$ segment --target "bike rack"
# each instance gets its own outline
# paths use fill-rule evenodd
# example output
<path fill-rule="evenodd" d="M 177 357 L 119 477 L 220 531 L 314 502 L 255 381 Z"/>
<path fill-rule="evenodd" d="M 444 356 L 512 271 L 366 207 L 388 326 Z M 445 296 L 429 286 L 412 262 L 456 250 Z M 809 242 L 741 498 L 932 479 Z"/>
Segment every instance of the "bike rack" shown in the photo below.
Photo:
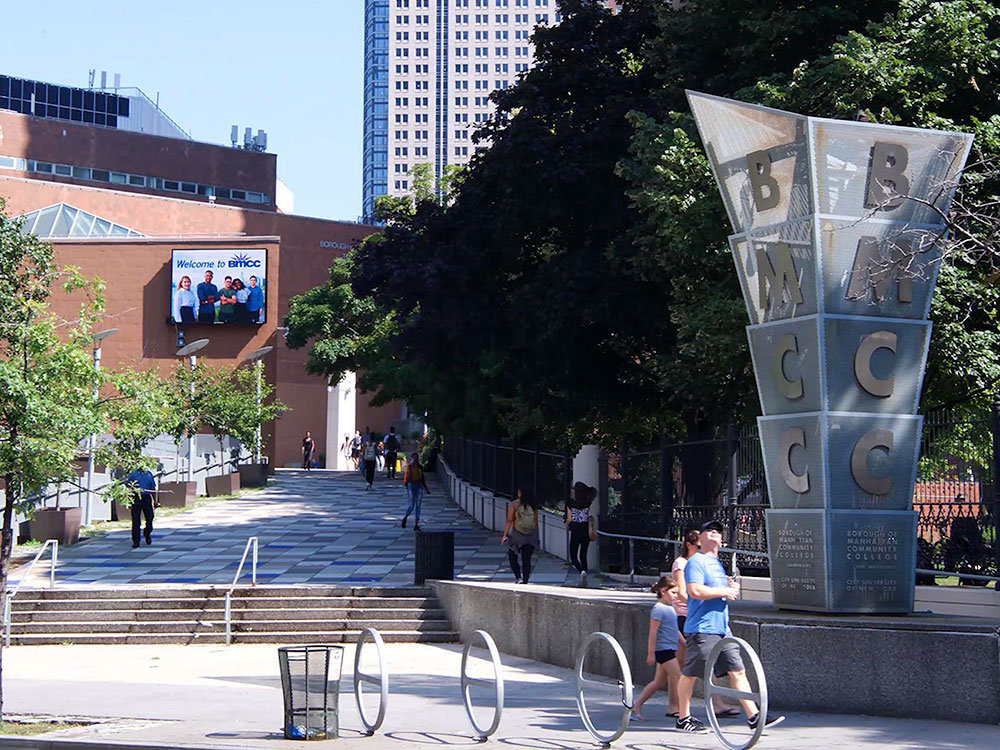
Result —
<path fill-rule="evenodd" d="M 362 722 L 365 727 L 367 736 L 373 736 L 383 723 L 387 705 L 389 689 L 389 676 L 386 670 L 383 658 L 383 650 L 384 642 L 377 629 L 369 627 L 364 629 L 359 635 L 356 648 L 354 666 L 354 692 L 359 713 Z M 374 676 L 361 671 L 361 661 L 362 651 L 368 635 L 370 635 L 376 652 L 378 664 L 378 677 Z M 363 683 L 377 685 L 380 693 L 380 700 L 377 715 L 373 721 L 369 719 L 363 703 Z"/>
<path fill-rule="evenodd" d="M 605 632 L 594 632 L 584 641 L 577 655 L 575 694 L 578 709 L 582 720 L 588 732 L 606 749 L 623 735 L 628 725 L 633 704 L 633 685 L 629 665 L 621 646 L 615 638 Z M 584 686 L 588 684 L 607 687 L 607 683 L 586 679 L 584 675 L 584 664 L 591 645 L 601 641 L 609 643 L 617 658 L 621 674 L 618 685 L 621 690 L 621 700 L 623 707 L 622 717 L 616 729 L 609 733 L 603 733 L 595 727 L 587 710 L 584 695 Z"/>
<path fill-rule="evenodd" d="M 758 656 L 752 647 L 745 640 L 732 636 L 727 636 L 715 644 L 707 660 L 704 676 L 704 701 L 707 708 L 706 712 L 712 729 L 718 739 L 727 750 L 748 750 L 755 745 L 762 735 L 767 721 L 768 703 L 768 692 L 763 668 Z M 756 702 L 759 709 L 759 717 L 756 728 L 748 740 L 742 744 L 731 743 L 723 734 L 713 709 L 711 700 L 713 695 L 737 699 L 748 699 Z M 715 665 L 723 649 L 728 644 L 735 644 L 744 656 L 748 658 L 756 674 L 759 687 L 757 692 L 745 692 L 725 687 L 714 685 L 712 681 Z"/>
<path fill-rule="evenodd" d="M 461 689 L 463 701 L 469 721 L 475 733 L 477 742 L 484 742 L 497 730 L 502 716 L 504 701 L 504 685 L 502 671 L 502 666 L 494 640 L 486 631 L 476 630 L 464 647 L 461 664 Z M 479 726 L 475 718 L 469 689 L 474 686 L 483 687 L 494 687 L 496 705 L 492 722 L 488 729 L 484 729 Z M 490 654 L 494 672 L 494 680 L 483 679 L 470 677 L 466 671 L 469 654 L 472 646 L 477 636 L 483 640 Z"/>

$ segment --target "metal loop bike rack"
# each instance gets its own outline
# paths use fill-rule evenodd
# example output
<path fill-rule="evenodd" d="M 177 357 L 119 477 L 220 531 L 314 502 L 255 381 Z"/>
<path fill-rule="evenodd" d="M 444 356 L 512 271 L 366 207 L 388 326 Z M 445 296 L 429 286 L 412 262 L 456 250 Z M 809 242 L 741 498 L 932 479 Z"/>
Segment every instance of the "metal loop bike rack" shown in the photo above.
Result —
<path fill-rule="evenodd" d="M 463 701 L 469 721 L 475 733 L 477 742 L 485 742 L 498 728 L 502 715 L 504 703 L 504 686 L 501 661 L 494 641 L 487 631 L 476 630 L 464 647 L 461 664 L 461 689 Z M 474 686 L 494 688 L 496 705 L 492 722 L 487 729 L 481 728 L 475 718 L 469 689 Z M 483 640 L 490 654 L 494 672 L 494 680 L 469 677 L 467 671 L 467 662 L 471 648 L 477 636 Z"/>
<path fill-rule="evenodd" d="M 583 643 L 578 653 L 576 667 L 575 697 L 581 718 L 588 732 L 606 748 L 623 735 L 628 725 L 633 703 L 633 686 L 629 665 L 621 646 L 613 636 L 603 632 L 593 632 Z M 607 687 L 607 683 L 587 679 L 583 676 L 586 658 L 592 644 L 602 641 L 608 643 L 617 657 L 621 675 L 618 685 L 621 690 L 622 716 L 617 727 L 612 732 L 602 732 L 595 727 L 588 712 L 584 696 L 584 687 L 589 684 Z"/>
<path fill-rule="evenodd" d="M 359 713 L 362 722 L 365 727 L 367 736 L 373 736 L 383 723 L 387 705 L 389 689 L 389 677 L 383 657 L 383 650 L 384 642 L 377 629 L 369 627 L 364 629 L 359 635 L 356 648 L 354 666 L 354 692 Z M 370 635 L 376 652 L 378 664 L 378 677 L 361 671 L 361 661 L 362 651 L 368 635 Z M 377 714 L 374 720 L 369 719 L 363 701 L 363 683 L 379 686 L 380 700 Z"/>
<path fill-rule="evenodd" d="M 762 735 L 767 721 L 768 705 L 768 692 L 763 668 L 758 656 L 752 647 L 745 640 L 732 636 L 727 636 L 715 644 L 707 659 L 704 676 L 704 698 L 709 722 L 713 731 L 723 746 L 729 750 L 748 750 L 755 745 Z M 759 711 L 757 725 L 749 739 L 741 745 L 730 741 L 724 735 L 713 710 L 711 700 L 714 695 L 737 699 L 751 700 L 757 703 Z M 758 692 L 745 692 L 713 684 L 712 679 L 716 663 L 723 649 L 728 644 L 735 644 L 744 656 L 749 659 L 758 680 Z"/>

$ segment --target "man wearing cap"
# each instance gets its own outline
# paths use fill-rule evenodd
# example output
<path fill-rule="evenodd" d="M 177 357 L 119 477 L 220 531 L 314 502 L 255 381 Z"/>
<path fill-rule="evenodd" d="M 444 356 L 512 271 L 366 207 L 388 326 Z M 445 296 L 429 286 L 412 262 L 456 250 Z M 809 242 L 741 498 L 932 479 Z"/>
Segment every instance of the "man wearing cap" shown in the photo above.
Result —
<path fill-rule="evenodd" d="M 714 646 L 729 633 L 728 601 L 739 596 L 739 583 L 728 578 L 718 556 L 724 528 L 720 522 L 712 520 L 702 524 L 700 532 L 700 551 L 690 557 L 684 571 L 688 597 L 688 612 L 684 627 L 686 646 L 686 656 L 678 686 L 678 716 L 675 728 L 684 731 L 704 731 L 704 724 L 690 715 L 690 705 L 695 679 L 704 675 L 707 659 Z M 745 692 L 751 692 L 739 649 L 735 644 L 727 644 L 721 652 L 715 666 L 715 677 L 728 675 L 731 688 Z M 755 729 L 759 718 L 759 712 L 755 702 L 741 698 L 740 703 L 751 729 Z M 779 723 L 785 717 L 773 717 L 767 721 L 767 727 Z"/>

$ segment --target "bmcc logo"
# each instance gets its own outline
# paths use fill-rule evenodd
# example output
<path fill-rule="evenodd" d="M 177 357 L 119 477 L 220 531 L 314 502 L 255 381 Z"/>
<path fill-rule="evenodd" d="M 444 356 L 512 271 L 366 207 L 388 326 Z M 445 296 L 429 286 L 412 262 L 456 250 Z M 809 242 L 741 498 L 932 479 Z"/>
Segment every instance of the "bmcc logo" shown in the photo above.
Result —
<path fill-rule="evenodd" d="M 231 268 L 259 268 L 261 265 L 261 260 L 251 259 L 247 254 L 237 254 L 230 259 L 228 265 Z"/>

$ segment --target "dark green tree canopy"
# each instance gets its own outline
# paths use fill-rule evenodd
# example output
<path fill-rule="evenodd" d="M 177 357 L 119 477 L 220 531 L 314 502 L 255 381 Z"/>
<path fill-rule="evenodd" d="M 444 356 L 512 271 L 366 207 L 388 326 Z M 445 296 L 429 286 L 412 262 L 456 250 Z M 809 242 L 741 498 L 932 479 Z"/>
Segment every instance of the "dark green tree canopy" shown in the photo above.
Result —
<path fill-rule="evenodd" d="M 679 12 L 660 0 L 628 0 L 615 15 L 593 0 L 562 0 L 563 23 L 535 31 L 536 64 L 513 88 L 494 94 L 497 115 L 475 135 L 492 146 L 479 154 L 449 200 L 385 203 L 385 226 L 332 269 L 329 283 L 292 303 L 290 342 L 312 342 L 312 369 L 334 377 L 351 368 L 363 369 L 362 385 L 388 398 L 406 398 L 443 430 L 541 434 L 571 443 L 650 438 L 660 431 L 693 434 L 752 418 L 758 409 L 744 330 L 747 320 L 725 237 L 731 231 L 687 109 L 686 88 L 821 116 L 851 118 L 860 110 L 880 122 L 975 131 L 981 160 L 996 157 L 1000 145 L 997 96 L 998 10 L 984 0 L 873 0 L 867 3 L 724 0 L 691 3 Z M 936 324 L 925 401 L 964 399 L 984 393 L 997 375 L 996 293 L 984 259 L 955 251 L 942 271 L 933 313 Z M 993 169 L 973 169 L 963 204 L 988 208 L 998 193 Z M 990 256 L 988 222 L 971 228 Z"/>

